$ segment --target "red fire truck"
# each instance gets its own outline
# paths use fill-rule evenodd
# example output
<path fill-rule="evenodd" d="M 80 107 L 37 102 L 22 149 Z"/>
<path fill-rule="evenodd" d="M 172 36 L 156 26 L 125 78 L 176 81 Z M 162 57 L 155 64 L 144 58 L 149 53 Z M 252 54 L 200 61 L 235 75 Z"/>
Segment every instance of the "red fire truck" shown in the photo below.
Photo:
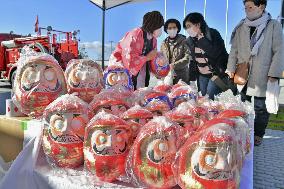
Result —
<path fill-rule="evenodd" d="M 0 33 L 0 80 L 10 81 L 12 85 L 14 79 L 17 67 L 17 60 L 19 59 L 22 48 L 27 45 L 35 50 L 39 52 L 43 52 L 48 53 L 52 55 L 56 58 L 64 70 L 69 60 L 78 58 L 79 54 L 78 47 L 78 42 L 77 35 L 78 31 L 66 32 L 54 30 L 49 26 L 46 28 L 42 28 L 40 27 L 36 36 L 26 36 L 16 35 L 11 33 L 7 34 Z M 46 33 L 45 35 L 42 35 L 42 31 Z"/>

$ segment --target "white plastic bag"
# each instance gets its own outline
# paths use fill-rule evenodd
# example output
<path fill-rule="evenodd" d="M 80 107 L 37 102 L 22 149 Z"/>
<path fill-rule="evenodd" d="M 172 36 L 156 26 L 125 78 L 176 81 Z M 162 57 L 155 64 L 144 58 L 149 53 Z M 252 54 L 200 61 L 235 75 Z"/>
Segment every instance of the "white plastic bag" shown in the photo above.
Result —
<path fill-rule="evenodd" d="M 266 107 L 268 112 L 273 114 L 277 114 L 279 105 L 278 101 L 279 97 L 280 89 L 279 83 L 276 81 L 272 82 L 270 81 L 269 80 L 267 84 L 266 97 L 266 102 L 265 100 Z"/>
<path fill-rule="evenodd" d="M 167 76 L 163 79 L 164 83 L 165 84 L 169 85 L 173 85 L 173 81 L 175 74 L 174 70 L 172 69 L 171 69 Z"/>

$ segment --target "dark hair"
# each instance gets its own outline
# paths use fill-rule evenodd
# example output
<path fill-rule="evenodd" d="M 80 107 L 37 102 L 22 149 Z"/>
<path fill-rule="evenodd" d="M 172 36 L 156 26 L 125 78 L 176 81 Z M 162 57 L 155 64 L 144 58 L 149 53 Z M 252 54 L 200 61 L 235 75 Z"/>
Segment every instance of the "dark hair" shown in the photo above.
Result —
<path fill-rule="evenodd" d="M 164 31 L 167 33 L 168 26 L 171 22 L 172 23 L 176 24 L 177 29 L 178 29 L 177 33 L 179 33 L 181 29 L 181 25 L 179 21 L 175 19 L 168 19 L 165 23 L 164 27 Z"/>
<path fill-rule="evenodd" d="M 186 29 L 186 22 L 192 22 L 190 23 L 197 25 L 195 24 L 200 24 L 200 29 L 203 34 L 207 33 L 206 32 L 206 30 L 208 26 L 204 19 L 203 15 L 199 13 L 195 12 L 193 13 L 191 13 L 186 16 L 183 22 L 183 28 Z"/>
<path fill-rule="evenodd" d="M 266 8 L 267 4 L 267 0 L 243 0 L 244 5 L 246 2 L 253 2 L 256 6 L 265 5 Z"/>
<path fill-rule="evenodd" d="M 164 25 L 164 19 L 162 15 L 159 11 L 151 11 L 153 12 L 148 12 L 143 16 L 143 20 L 142 29 L 147 32 L 149 33 L 153 33 L 156 30 L 160 28 Z"/>

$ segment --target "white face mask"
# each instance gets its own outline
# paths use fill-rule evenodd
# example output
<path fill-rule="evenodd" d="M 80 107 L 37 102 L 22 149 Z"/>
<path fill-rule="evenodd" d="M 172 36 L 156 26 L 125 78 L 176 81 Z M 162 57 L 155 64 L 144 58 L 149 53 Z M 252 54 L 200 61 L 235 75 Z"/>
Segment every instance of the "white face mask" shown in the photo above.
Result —
<path fill-rule="evenodd" d="M 189 28 L 186 30 L 190 37 L 196 37 L 197 36 L 197 32 L 194 31 L 192 27 L 190 28 Z"/>
<path fill-rule="evenodd" d="M 246 12 L 246 15 L 248 19 L 252 21 L 257 19 L 261 17 L 262 13 L 263 12 L 258 12 L 257 10 L 253 10 L 255 11 Z"/>
<path fill-rule="evenodd" d="M 153 36 L 156 38 L 159 38 L 162 34 L 162 28 L 160 28 L 158 29 L 153 32 Z"/>
<path fill-rule="evenodd" d="M 167 30 L 168 35 L 172 38 L 176 37 L 177 33 L 177 29 L 170 29 L 172 30 Z"/>

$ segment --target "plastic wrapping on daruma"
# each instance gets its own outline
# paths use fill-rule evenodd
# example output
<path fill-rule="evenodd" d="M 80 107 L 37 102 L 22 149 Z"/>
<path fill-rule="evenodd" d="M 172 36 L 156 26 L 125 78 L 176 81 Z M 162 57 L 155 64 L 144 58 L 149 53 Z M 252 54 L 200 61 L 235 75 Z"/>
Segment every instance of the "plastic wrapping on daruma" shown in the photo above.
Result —
<path fill-rule="evenodd" d="M 89 114 L 88 105 L 82 100 L 76 96 L 67 94 L 60 97 L 53 102 L 45 109 L 43 122 L 44 124 L 44 129 L 42 143 L 44 151 L 49 163 L 54 166 L 63 167 L 74 168 L 79 166 L 83 164 L 83 144 L 86 124 L 89 122 Z"/>
<path fill-rule="evenodd" d="M 140 187 L 151 188 L 170 188 L 176 185 L 172 168 L 172 165 L 175 158 L 176 153 L 179 148 L 180 144 L 179 136 L 180 132 L 180 127 L 169 120 L 162 116 L 158 116 L 160 117 L 155 117 L 152 121 L 148 122 L 139 133 L 132 147 L 127 160 L 127 165 L 126 170 L 129 177 L 133 184 Z"/>
<path fill-rule="evenodd" d="M 131 128 L 133 133 L 133 137 L 136 138 L 137 135 L 144 125 L 152 119 L 154 115 L 153 114 L 153 113 L 146 109 L 138 105 L 136 105 L 134 106 L 122 114 L 120 117 L 125 120 L 129 124 Z"/>
<path fill-rule="evenodd" d="M 23 113 L 32 117 L 38 118 L 42 116 L 43 112 L 47 105 L 48 105 L 60 96 L 67 93 L 66 83 L 63 71 L 56 60 L 52 56 L 48 54 L 40 54 L 35 52 L 27 55 L 21 53 L 21 58 L 18 60 L 17 65 L 16 77 L 14 83 L 14 92 L 13 101 L 16 105 Z"/>
<path fill-rule="evenodd" d="M 129 125 L 123 120 L 116 116 L 103 111 L 99 113 L 91 120 L 87 126 L 85 134 L 84 149 L 85 164 L 85 168 L 96 176 L 99 180 L 108 182 L 112 182 L 116 180 L 120 177 L 125 175 L 125 163 L 127 155 L 133 140 L 132 131 Z"/>
<path fill-rule="evenodd" d="M 156 86 L 153 87 L 154 90 L 160 92 L 170 93 L 170 92 L 172 88 L 172 86 L 167 84 L 164 84 L 166 83 L 159 81 L 161 82 L 158 82 Z"/>
<path fill-rule="evenodd" d="M 230 188 L 234 189 L 239 187 L 240 179 L 240 173 L 242 166 L 242 150 L 240 146 L 234 129 L 235 125 L 234 121 L 226 119 L 214 119 L 207 122 L 203 128 L 200 131 L 190 138 L 187 141 L 180 149 L 177 154 L 178 154 L 174 167 L 176 179 L 180 187 L 184 189 L 187 188 L 226 189 Z"/>
<path fill-rule="evenodd" d="M 156 76 L 154 77 L 161 78 L 166 77 L 168 74 L 170 70 L 170 67 L 169 62 L 165 56 L 162 54 L 164 53 L 158 52 L 156 58 L 152 61 L 150 63 L 150 68 L 151 72 Z"/>
<path fill-rule="evenodd" d="M 68 93 L 70 94 L 75 93 L 83 100 L 88 103 L 90 103 L 95 95 L 99 93 L 104 87 L 103 82 L 103 77 L 102 72 L 103 72 L 100 66 L 95 62 L 91 60 L 87 59 L 74 59 L 70 60 L 65 71 L 66 81 L 67 81 Z"/>
<path fill-rule="evenodd" d="M 208 118 L 211 119 L 216 118 L 216 117 L 223 109 L 222 104 L 220 102 L 216 101 L 214 101 L 208 98 L 208 96 L 206 96 L 198 98 L 198 104 L 203 107 L 207 109 L 208 111 Z"/>
<path fill-rule="evenodd" d="M 220 118 L 224 118 L 229 119 L 235 122 L 235 127 L 234 127 L 236 134 L 236 138 L 238 139 L 239 143 L 242 148 L 244 153 L 243 158 L 245 158 L 245 154 L 248 154 L 250 151 L 250 129 L 248 120 L 249 118 L 248 114 L 246 112 L 238 110 L 226 110 L 222 112 L 216 117 Z"/>
<path fill-rule="evenodd" d="M 172 88 L 172 90 L 170 94 L 169 95 L 170 98 L 174 107 L 177 107 L 180 103 L 192 100 L 192 101 L 196 101 L 197 99 L 197 91 L 194 87 L 187 85 L 181 85 L 178 87 L 176 86 Z"/>
<path fill-rule="evenodd" d="M 160 92 L 158 92 L 153 90 L 147 92 L 143 95 L 142 96 L 141 102 L 143 107 L 144 107 L 150 111 L 155 115 L 162 115 L 172 109 L 172 104 L 166 93 Z"/>
<path fill-rule="evenodd" d="M 129 95 L 130 98 L 131 94 L 132 93 L 124 93 L 119 91 L 121 90 L 115 90 L 115 88 L 112 89 L 108 89 L 104 90 L 99 94 L 95 95 L 92 101 L 89 105 L 89 109 L 92 111 L 93 115 L 95 115 L 99 112 L 103 110 L 106 112 L 111 113 L 115 115 L 119 116 L 130 108 L 131 102 L 127 101 L 126 99 L 128 96 L 126 95 Z"/>
<path fill-rule="evenodd" d="M 108 66 L 106 70 L 105 69 L 103 79 L 104 81 L 106 90 L 107 89 L 111 88 L 114 86 L 122 86 L 129 90 L 133 90 L 134 89 L 131 76 L 128 70 L 123 67 L 123 66 L 119 64 L 117 65 L 112 65 Z"/>

